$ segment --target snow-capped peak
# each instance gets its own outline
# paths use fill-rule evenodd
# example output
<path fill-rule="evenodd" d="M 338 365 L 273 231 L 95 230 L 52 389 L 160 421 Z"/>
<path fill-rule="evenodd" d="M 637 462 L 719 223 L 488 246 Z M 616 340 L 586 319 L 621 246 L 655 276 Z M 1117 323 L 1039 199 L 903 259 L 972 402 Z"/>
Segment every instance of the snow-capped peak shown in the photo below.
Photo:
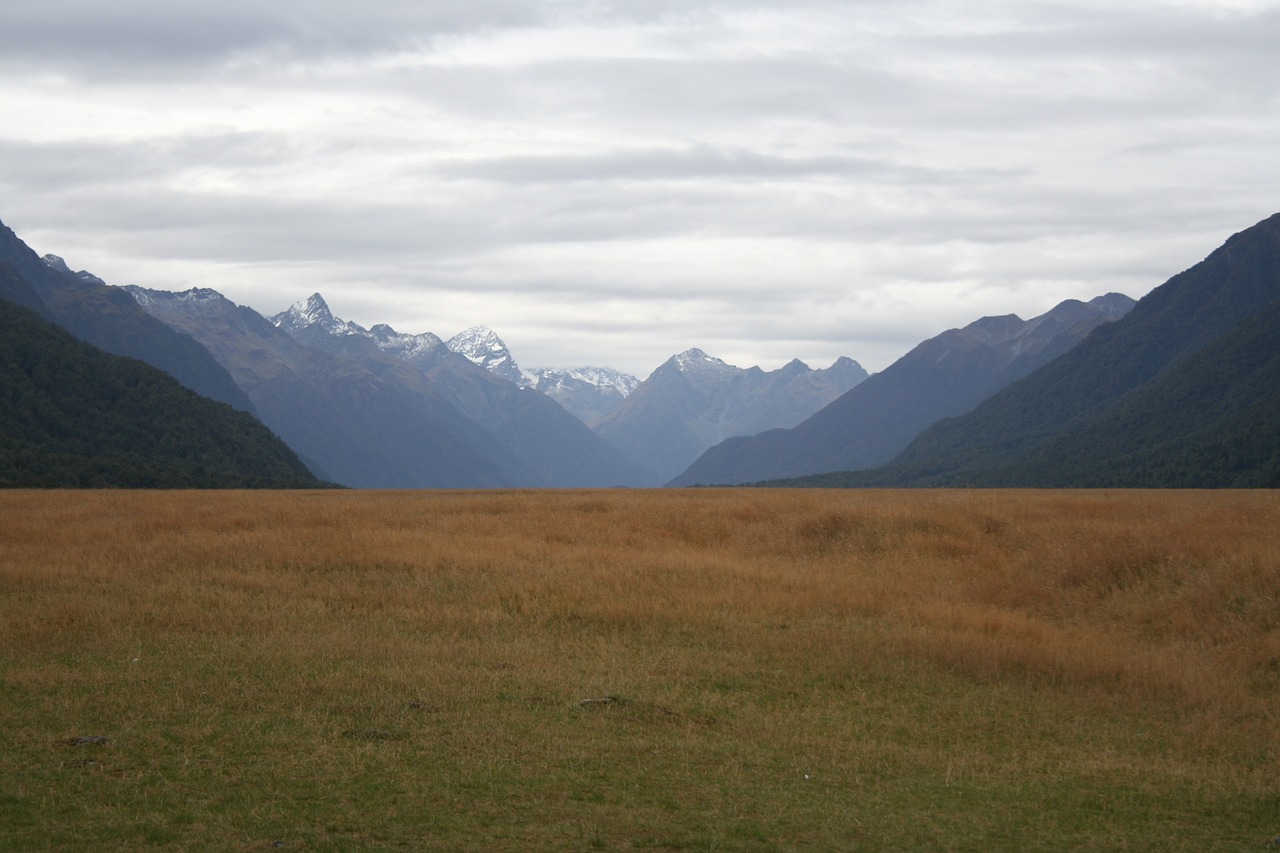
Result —
<path fill-rule="evenodd" d="M 427 355 L 435 352 L 445 345 L 437 335 L 427 331 L 416 335 L 396 332 L 389 324 L 376 324 L 367 333 L 381 350 L 406 359 L 411 359 L 417 356 Z"/>
<path fill-rule="evenodd" d="M 292 333 L 312 327 L 318 327 L 332 335 L 364 334 L 365 330 L 356 324 L 341 320 L 333 315 L 323 297 L 317 292 L 306 299 L 298 301 L 285 311 L 270 318 L 272 323 L 287 332 Z"/>
<path fill-rule="evenodd" d="M 640 384 L 640 380 L 634 376 L 611 368 L 586 366 L 574 368 L 537 368 L 523 372 L 523 384 L 548 393 L 553 389 L 575 385 L 588 386 L 604 389 L 612 389 L 625 398 Z"/>
<path fill-rule="evenodd" d="M 672 357 L 676 367 L 682 372 L 711 369 L 717 370 L 728 369 L 737 369 L 718 358 L 708 355 L 703 351 L 697 348 L 692 348 Z"/>
<path fill-rule="evenodd" d="M 463 356 L 497 376 L 519 384 L 522 379 L 522 374 L 506 345 L 494 331 L 485 325 L 476 325 L 457 334 L 445 342 L 448 349 Z"/>
<path fill-rule="evenodd" d="M 123 289 L 130 293 L 139 304 L 145 306 L 151 306 L 166 303 L 197 303 L 212 302 L 226 299 L 223 295 L 217 291 L 209 288 L 193 288 L 180 292 L 173 292 L 153 290 L 134 285 L 127 285 Z"/>

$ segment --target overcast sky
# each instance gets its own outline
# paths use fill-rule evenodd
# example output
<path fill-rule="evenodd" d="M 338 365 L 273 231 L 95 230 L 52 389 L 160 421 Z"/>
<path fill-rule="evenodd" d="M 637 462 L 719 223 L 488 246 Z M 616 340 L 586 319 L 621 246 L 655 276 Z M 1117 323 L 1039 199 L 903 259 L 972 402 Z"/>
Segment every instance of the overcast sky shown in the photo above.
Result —
<path fill-rule="evenodd" d="M 1136 298 L 1201 259 L 1231 235 L 1280 210 L 1280 0 L 857 0 L 546 0 L 183 0 L 5 0 L 0 38 L 0 218 L 31 246 L 116 283 L 174 290 L 208 286 L 269 316 L 318 290 L 341 318 L 448 337 L 474 323 L 494 327 L 524 367 L 605 364 L 644 376 L 669 356 L 694 345 L 737 365 L 776 368 L 795 356 L 818 368 L 845 354 L 878 371 L 924 339 L 987 314 L 1037 315 L 1062 300 L 1119 291 Z"/>

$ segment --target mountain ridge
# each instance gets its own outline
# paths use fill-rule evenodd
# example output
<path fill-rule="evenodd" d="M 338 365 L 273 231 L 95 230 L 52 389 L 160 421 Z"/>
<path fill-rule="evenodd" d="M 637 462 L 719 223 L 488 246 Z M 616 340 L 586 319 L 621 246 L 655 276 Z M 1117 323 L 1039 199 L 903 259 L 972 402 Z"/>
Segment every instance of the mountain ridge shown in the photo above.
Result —
<path fill-rule="evenodd" d="M 828 368 L 814 371 L 798 359 L 774 371 L 735 367 L 694 347 L 670 357 L 635 388 L 621 404 L 591 425 L 594 430 L 636 459 L 643 459 L 667 481 L 682 471 L 705 450 L 726 438 L 796 423 L 868 377 L 857 362 L 842 356 Z"/>
<path fill-rule="evenodd" d="M 94 275 L 72 273 L 61 258 L 51 255 L 47 261 L 39 256 L 6 225 L 0 221 L 0 260 L 7 262 L 29 292 L 26 296 L 38 299 L 42 307 L 39 313 L 76 337 L 110 353 L 136 358 L 171 375 L 185 386 L 204 396 L 253 414 L 253 405 L 208 351 L 189 336 L 178 333 L 151 317 L 120 289 L 107 285 Z"/>
<path fill-rule="evenodd" d="M 966 415 L 939 422 L 921 434 L 885 467 L 865 471 L 831 473 L 809 484 L 860 486 L 1020 486 L 1204 486 L 1270 484 L 1280 479 L 1280 461 L 1267 462 L 1274 435 L 1280 435 L 1280 413 L 1272 361 L 1280 335 L 1280 213 L 1234 235 L 1197 264 L 1149 292 L 1123 319 L 1099 328 L 1075 348 L 988 399 Z M 1233 464 L 1222 446 L 1233 442 L 1253 451 L 1262 470 L 1227 473 Z M 1184 435 L 1168 435 L 1172 424 L 1182 424 Z M 1122 478 L 1108 473 L 1108 467 L 1130 471 Z M 1152 446 L 1162 446 L 1163 459 L 1152 457 Z M 1168 466 L 1181 459 L 1182 474 Z M 1231 365 L 1232 352 L 1241 360 L 1238 369 Z"/>
<path fill-rule="evenodd" d="M 988 316 L 921 342 L 893 364 L 853 388 L 791 429 L 771 430 L 757 435 L 731 438 L 708 449 L 669 483 L 673 486 L 738 484 L 869 467 L 888 461 L 925 428 L 943 418 L 960 414 L 1080 341 L 1098 325 L 1113 321 L 1133 306 L 1133 300 L 1119 294 L 1107 294 L 1088 301 L 1066 300 L 1043 314 L 1025 321 L 1015 315 Z"/>
<path fill-rule="evenodd" d="M 0 262 L 0 486 L 50 488 L 314 488 L 323 486 L 291 450 L 251 414 L 198 395 L 167 374 L 139 360 L 112 354 L 78 339 L 37 312 L 7 298 L 19 276 L 7 263 Z"/>

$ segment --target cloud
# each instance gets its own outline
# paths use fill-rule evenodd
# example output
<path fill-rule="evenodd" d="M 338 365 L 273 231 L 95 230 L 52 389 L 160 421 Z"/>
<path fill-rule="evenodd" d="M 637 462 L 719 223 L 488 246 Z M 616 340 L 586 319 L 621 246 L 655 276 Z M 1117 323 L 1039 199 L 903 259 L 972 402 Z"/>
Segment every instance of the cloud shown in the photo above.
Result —
<path fill-rule="evenodd" d="M 269 314 L 319 289 L 343 317 L 447 336 L 479 321 L 495 326 L 525 365 L 606 362 L 641 374 L 693 344 L 730 360 L 776 367 L 797 356 L 818 365 L 847 354 L 878 370 L 924 338 L 987 313 L 1037 314 L 1059 301 L 1120 289 L 1136 297 L 1202 257 L 1229 235 L 1272 213 L 1280 182 L 1273 151 L 1280 118 L 1271 57 L 1280 37 L 1280 6 L 1273 2 L 1093 2 L 959 4 L 948 0 L 849 2 L 570 0 L 554 2 L 214 2 L 116 4 L 13 0 L 0 35 L 0 108 L 13 119 L 0 128 L 0 216 L 26 239 L 116 283 L 214 287 Z"/>

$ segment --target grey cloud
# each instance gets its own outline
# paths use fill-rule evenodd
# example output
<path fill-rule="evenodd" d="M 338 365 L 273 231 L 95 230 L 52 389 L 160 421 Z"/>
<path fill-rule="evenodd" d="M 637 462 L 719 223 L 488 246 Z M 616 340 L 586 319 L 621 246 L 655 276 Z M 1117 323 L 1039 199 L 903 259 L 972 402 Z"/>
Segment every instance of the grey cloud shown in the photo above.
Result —
<path fill-rule="evenodd" d="M 888 159 L 848 156 L 776 156 L 747 149 L 704 144 L 677 149 L 650 149 L 619 151 L 600 155 L 514 156 L 446 162 L 436 168 L 441 175 L 522 184 L 605 181 L 689 181 L 726 179 L 760 181 L 821 178 L 862 179 L 873 178 L 935 185 L 973 182 L 981 176 L 969 171 L 947 171 L 897 163 Z M 1014 176 L 1014 171 L 991 168 L 980 173 L 983 179 Z"/>
<path fill-rule="evenodd" d="M 696 344 L 712 352 L 755 348 L 766 359 L 854 357 L 881 366 L 922 339 L 988 310 L 1001 313 L 1120 288 L 1135 296 L 1200 258 L 1227 234 L 1264 217 L 1280 190 L 1272 152 L 1277 114 L 1272 52 L 1280 37 L 1280 11 L 1217 16 L 1167 4 L 1144 12 L 1102 3 L 772 2 L 598 0 L 594 2 L 403 2 L 45 3 L 8 3 L 0 64 L 25 108 L 0 133 L 0 178 L 11 226 L 33 223 L 46 251 L 69 253 L 77 244 L 113 267 L 93 271 L 160 287 L 176 272 L 267 311 L 320 288 L 352 319 L 449 334 L 475 322 L 509 323 L 544 353 L 633 348 L 631 367 Z M 644 26 L 634 55 L 588 58 L 571 49 L 555 55 L 557 25 Z M 835 31 L 808 50 L 778 47 L 740 16 L 748 6 L 782 17 L 819 11 Z M 536 59 L 508 62 L 488 36 L 520 27 L 537 37 Z M 449 64 L 454 35 L 491 50 L 495 61 Z M 84 127 L 39 111 L 33 90 L 85 115 Z M 153 109 L 147 128 L 108 126 Z M 207 91 L 218 111 L 191 102 Z"/>
<path fill-rule="evenodd" d="M 10 0 L 5 9 L 5 27 L 0 30 L 0 56 L 8 61 L 53 63 L 88 74 L 177 66 L 212 66 L 255 51 L 274 50 L 291 57 L 360 55 L 398 49 L 444 35 L 499 26 L 527 26 L 547 17 L 537 6 L 513 0 L 433 0 L 428 4 L 403 0 L 371 0 L 358 4 L 337 0 L 276 0 L 270 3 L 247 0 L 173 3 L 166 0 L 140 0 L 126 5 L 74 0 Z"/>
<path fill-rule="evenodd" d="M 296 154 L 296 147 L 277 135 L 254 132 L 223 132 L 125 142 L 83 141 L 39 143 L 0 138 L 0 181 L 13 190 L 40 193 L 84 190 L 95 186 L 115 185 L 127 188 L 150 184 L 189 170 L 219 167 L 235 171 L 284 163 Z"/>

